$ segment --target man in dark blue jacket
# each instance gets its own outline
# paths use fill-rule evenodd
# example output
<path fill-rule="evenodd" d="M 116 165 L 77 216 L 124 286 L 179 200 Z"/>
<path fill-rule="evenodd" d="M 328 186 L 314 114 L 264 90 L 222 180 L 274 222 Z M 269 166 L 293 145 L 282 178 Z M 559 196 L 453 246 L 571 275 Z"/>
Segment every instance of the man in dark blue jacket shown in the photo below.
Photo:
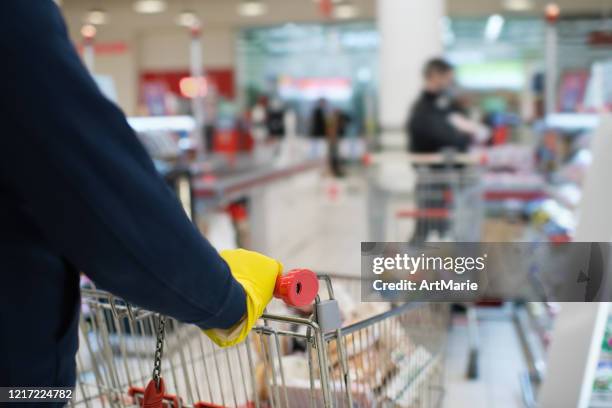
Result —
<path fill-rule="evenodd" d="M 452 65 L 442 59 L 434 58 L 426 63 L 423 73 L 424 89 L 412 109 L 407 125 L 410 151 L 417 153 L 438 153 L 445 149 L 451 148 L 464 152 L 471 143 L 471 136 L 456 126 L 453 119 L 457 115 L 464 115 L 457 103 L 448 93 L 454 82 L 454 70 Z"/>
<path fill-rule="evenodd" d="M 281 268 L 277 262 L 247 251 L 220 256 L 192 225 L 174 196 L 156 172 L 150 159 L 118 108 L 102 95 L 82 64 L 68 36 L 59 10 L 52 0 L 1 0 L 0 5 L 0 77 L 0 112 L 2 131 L 0 138 L 0 321 L 0 386 L 69 386 L 75 383 L 75 358 L 79 309 L 79 271 L 84 272 L 101 287 L 135 304 L 208 329 L 227 329 L 246 321 L 253 322 L 251 288 L 257 287 L 260 277 L 266 275 L 261 292 L 268 301 L 274 281 Z M 240 266 L 242 277 L 252 275 L 252 281 L 246 286 L 234 272 L 234 265 Z"/>

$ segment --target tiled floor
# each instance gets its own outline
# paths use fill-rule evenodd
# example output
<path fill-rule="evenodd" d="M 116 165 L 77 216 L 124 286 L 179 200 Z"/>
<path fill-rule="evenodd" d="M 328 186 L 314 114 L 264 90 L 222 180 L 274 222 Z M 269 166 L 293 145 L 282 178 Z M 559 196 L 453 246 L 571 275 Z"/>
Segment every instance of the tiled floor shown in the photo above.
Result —
<path fill-rule="evenodd" d="M 350 180 L 341 182 L 326 181 L 320 190 L 320 211 L 317 236 L 310 240 L 289 260 L 285 260 L 288 267 L 302 267 L 307 264 L 314 271 L 346 275 L 360 275 L 360 242 L 367 240 L 367 225 L 365 201 L 362 184 Z M 332 190 L 337 188 L 340 193 L 331 195 L 327 193 L 332 185 Z"/>
<path fill-rule="evenodd" d="M 468 346 L 467 323 L 465 319 L 460 316 L 455 318 L 448 342 L 446 394 L 444 408 L 514 408 L 523 407 L 519 377 L 526 369 L 518 337 L 511 319 L 510 310 L 506 308 L 500 309 L 478 309 L 479 352 L 479 375 L 477 380 L 470 380 L 466 378 L 466 371 L 468 359 Z"/>
<path fill-rule="evenodd" d="M 523 406 L 521 398 L 519 376 L 526 369 L 518 338 L 511 319 L 510 311 L 506 309 L 479 309 L 480 375 L 477 380 L 466 380 L 466 372 L 468 353 L 468 342 L 466 321 L 463 317 L 456 318 L 450 334 L 448 346 L 446 392 L 443 408 L 514 408 Z M 340 194 L 331 198 L 326 195 L 325 186 L 321 191 L 321 218 L 318 237 L 314 237 L 287 262 L 287 267 L 308 265 L 315 270 L 348 275 L 360 274 L 360 242 L 367 239 L 367 229 L 365 199 L 360 185 L 349 180 L 338 182 Z"/>

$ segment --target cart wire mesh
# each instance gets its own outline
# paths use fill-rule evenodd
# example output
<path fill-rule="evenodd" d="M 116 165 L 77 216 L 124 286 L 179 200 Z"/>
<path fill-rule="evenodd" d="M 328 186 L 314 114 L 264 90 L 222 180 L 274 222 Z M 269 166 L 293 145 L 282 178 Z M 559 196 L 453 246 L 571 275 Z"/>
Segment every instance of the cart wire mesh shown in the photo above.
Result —
<path fill-rule="evenodd" d="M 319 275 L 325 283 L 312 310 L 293 310 L 273 303 L 245 342 L 226 349 L 219 349 L 195 326 L 178 322 L 170 318 L 165 318 L 165 341 L 161 372 L 166 388 L 164 402 L 167 407 L 390 407 L 437 407 L 443 395 L 444 357 L 449 319 L 448 307 L 444 304 L 414 303 L 396 305 L 357 303 L 360 313 L 341 311 L 342 326 L 335 323 L 334 310 L 341 303 L 335 298 L 332 281 L 338 290 L 335 295 L 359 298 L 360 278 Z M 158 314 L 132 306 L 106 292 L 92 288 L 82 290 L 82 309 L 80 325 L 80 348 L 77 354 L 77 384 L 71 405 L 82 407 L 127 407 L 141 405 L 145 385 L 151 379 L 159 320 Z"/>

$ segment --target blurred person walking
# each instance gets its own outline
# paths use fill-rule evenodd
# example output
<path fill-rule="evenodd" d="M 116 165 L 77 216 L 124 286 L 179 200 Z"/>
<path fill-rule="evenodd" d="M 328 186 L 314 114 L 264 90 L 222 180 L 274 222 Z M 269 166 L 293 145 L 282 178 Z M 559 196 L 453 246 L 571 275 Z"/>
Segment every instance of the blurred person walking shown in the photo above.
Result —
<path fill-rule="evenodd" d="M 316 158 L 320 157 L 325 153 L 323 153 L 325 142 L 327 141 L 330 129 L 330 119 L 328 109 L 328 101 L 324 98 L 319 98 L 316 103 L 310 115 L 309 128 L 309 132 L 311 140 L 311 155 Z"/>
<path fill-rule="evenodd" d="M 329 163 L 332 174 L 336 177 L 343 177 L 344 173 L 342 169 L 341 161 L 339 151 L 340 140 L 345 136 L 350 118 L 342 109 L 335 108 L 330 116 L 329 123 L 329 127 L 327 137 L 329 152 Z"/>
<path fill-rule="evenodd" d="M 340 168 L 340 162 L 338 148 L 338 140 L 346 128 L 346 122 L 343 117 L 339 114 L 337 108 L 330 112 L 327 100 L 324 98 L 319 98 L 311 114 L 310 127 L 310 135 L 313 140 L 313 146 L 316 150 L 315 156 L 317 155 L 321 139 L 327 142 L 328 158 L 328 162 L 331 173 L 336 177 L 341 177 L 343 174 Z"/>
<path fill-rule="evenodd" d="M 322 139 L 327 137 L 328 131 L 328 101 L 324 98 L 319 98 L 316 103 L 314 108 L 312 111 L 310 119 L 310 134 L 311 138 L 316 139 Z"/>
<path fill-rule="evenodd" d="M 285 120 L 286 110 L 282 100 L 277 97 L 273 97 L 268 106 L 266 122 L 269 137 L 275 139 L 281 139 L 285 137 L 286 133 L 285 124 Z"/>
<path fill-rule="evenodd" d="M 251 110 L 250 115 L 252 136 L 256 144 L 264 143 L 268 136 L 268 98 L 264 95 L 260 95 Z"/>

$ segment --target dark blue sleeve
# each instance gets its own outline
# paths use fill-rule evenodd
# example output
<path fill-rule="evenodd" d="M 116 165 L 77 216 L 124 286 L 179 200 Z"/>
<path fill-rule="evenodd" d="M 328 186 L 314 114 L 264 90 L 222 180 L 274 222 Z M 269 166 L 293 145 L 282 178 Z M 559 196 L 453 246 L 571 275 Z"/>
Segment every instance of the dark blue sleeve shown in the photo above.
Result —
<path fill-rule="evenodd" d="M 228 328 L 246 313 L 245 295 L 241 285 L 233 278 L 226 263 L 190 222 L 173 194 L 157 174 L 150 159 L 119 109 L 102 95 L 81 62 L 67 35 L 62 16 L 52 0 L 1 0 L 0 5 L 0 55 L 4 56 L 0 68 L 0 115 L 2 126 L 0 137 L 0 170 L 5 181 L 14 190 L 50 245 L 60 254 L 94 280 L 99 286 L 136 304 L 206 328 Z"/>

